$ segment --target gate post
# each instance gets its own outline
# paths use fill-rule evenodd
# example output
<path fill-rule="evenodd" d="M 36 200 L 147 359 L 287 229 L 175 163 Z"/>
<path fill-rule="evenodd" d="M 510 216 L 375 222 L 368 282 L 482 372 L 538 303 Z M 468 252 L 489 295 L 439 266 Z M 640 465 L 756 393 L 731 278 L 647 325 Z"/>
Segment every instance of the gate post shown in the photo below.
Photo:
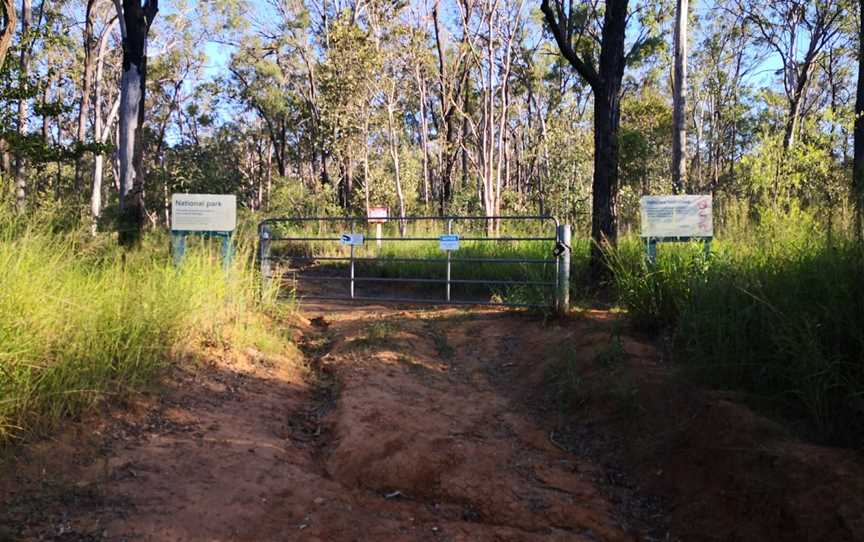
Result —
<path fill-rule="evenodd" d="M 558 271 L 557 276 L 558 282 L 556 290 L 556 307 L 559 315 L 565 315 L 569 312 L 570 304 L 570 278 L 571 242 L 571 226 L 567 224 L 557 226 L 557 235 L 556 248 L 558 252 Z"/>
<path fill-rule="evenodd" d="M 446 254 L 447 261 L 446 264 L 446 301 L 449 303 L 451 300 L 451 251 L 447 249 Z M 452 232 L 453 219 L 448 219 L 447 231 L 448 235 L 453 233 Z"/>
<path fill-rule="evenodd" d="M 272 276 L 271 271 L 271 233 L 268 224 L 261 224 L 259 228 L 259 257 L 262 282 L 262 294 L 269 289 Z"/>

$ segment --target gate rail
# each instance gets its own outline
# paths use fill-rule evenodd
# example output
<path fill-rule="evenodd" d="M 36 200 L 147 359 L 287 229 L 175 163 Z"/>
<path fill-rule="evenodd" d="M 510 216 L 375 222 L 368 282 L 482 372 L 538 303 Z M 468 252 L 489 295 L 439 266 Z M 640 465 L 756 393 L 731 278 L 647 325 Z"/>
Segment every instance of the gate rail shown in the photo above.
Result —
<path fill-rule="evenodd" d="M 376 301 L 385 302 L 548 308 L 544 305 L 507 302 L 491 302 L 452 299 L 451 285 L 459 284 L 550 287 L 554 288 L 553 306 L 560 314 L 569 311 L 570 225 L 561 225 L 554 216 L 426 216 L 390 217 L 388 222 L 400 225 L 400 232 L 407 223 L 426 223 L 446 222 L 446 234 L 453 234 L 453 223 L 503 221 L 554 225 L 554 231 L 548 235 L 492 236 L 460 236 L 458 241 L 500 243 L 526 241 L 549 241 L 555 243 L 551 259 L 527 258 L 454 257 L 451 251 L 446 251 L 446 258 L 374 257 L 355 255 L 355 247 L 351 244 L 348 256 L 317 255 L 296 255 L 274 256 L 272 252 L 273 243 L 285 242 L 304 243 L 339 243 L 342 236 L 279 235 L 272 230 L 280 224 L 301 223 L 340 223 L 349 225 L 351 235 L 356 233 L 357 225 L 370 223 L 370 217 L 285 217 L 265 219 L 258 224 L 259 244 L 258 253 L 264 287 L 268 286 L 274 276 L 272 264 L 286 262 L 313 262 L 324 261 L 348 263 L 348 276 L 302 275 L 301 280 L 328 282 L 348 282 L 348 296 L 316 295 L 304 295 L 308 299 Z M 454 263 L 506 265 L 520 264 L 531 265 L 555 265 L 555 280 L 460 279 L 452 277 L 451 270 Z M 355 267 L 358 262 L 415 263 L 446 264 L 445 278 L 417 277 L 370 277 L 356 276 Z M 355 284 L 364 283 L 393 283 L 442 284 L 446 286 L 444 299 L 430 299 L 388 296 L 358 296 L 355 292 Z M 380 242 L 424 242 L 439 241 L 441 237 L 377 236 L 368 240 L 377 240 L 380 249 Z"/>

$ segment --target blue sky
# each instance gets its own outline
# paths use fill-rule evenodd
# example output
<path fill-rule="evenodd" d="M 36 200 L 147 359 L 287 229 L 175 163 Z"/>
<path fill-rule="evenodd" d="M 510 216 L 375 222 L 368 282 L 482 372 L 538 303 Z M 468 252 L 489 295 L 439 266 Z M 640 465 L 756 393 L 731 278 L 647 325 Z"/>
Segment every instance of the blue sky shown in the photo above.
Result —
<path fill-rule="evenodd" d="M 212 41 L 206 44 L 204 49 L 207 56 L 207 63 L 205 67 L 205 78 L 210 79 L 226 73 L 232 51 L 231 47 L 223 43 Z M 781 68 L 781 62 L 775 53 L 766 57 L 754 71 L 751 80 L 758 86 L 770 86 L 777 81 L 776 71 Z M 265 0 L 249 0 L 249 4 L 254 11 L 256 18 L 265 18 L 274 16 L 272 9 Z M 696 15 L 706 24 L 711 21 L 710 8 L 703 2 L 699 2 L 696 7 Z M 701 37 L 696 33 L 696 29 L 691 26 L 690 40 L 691 44 L 691 54 Z M 535 8 L 539 10 L 539 3 L 532 0 L 526 0 L 525 5 L 528 10 Z M 671 45 L 671 35 L 668 36 Z"/>

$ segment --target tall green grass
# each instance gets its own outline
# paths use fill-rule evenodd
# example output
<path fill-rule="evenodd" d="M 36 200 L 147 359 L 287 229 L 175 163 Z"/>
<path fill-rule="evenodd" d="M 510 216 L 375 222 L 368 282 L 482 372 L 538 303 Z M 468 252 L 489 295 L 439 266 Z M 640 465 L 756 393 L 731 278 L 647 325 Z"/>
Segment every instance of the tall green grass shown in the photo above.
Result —
<path fill-rule="evenodd" d="M 667 328 L 673 330 L 681 364 L 693 375 L 712 386 L 740 391 L 754 404 L 784 418 L 806 436 L 821 441 L 848 446 L 864 446 L 864 250 L 851 240 L 828 239 L 807 221 L 790 220 L 784 223 L 770 220 L 744 239 L 716 242 L 713 256 L 706 260 L 697 246 L 662 246 L 656 267 L 645 264 L 644 250 L 638 240 L 627 240 L 616 250 L 608 253 L 619 298 L 629 311 L 635 324 L 650 329 Z"/>
<path fill-rule="evenodd" d="M 124 255 L 110 238 L 92 240 L 82 233 L 55 233 L 45 224 L 35 225 L 0 216 L 0 444 L 56 425 L 61 419 L 78 414 L 105 397 L 143 388 L 166 366 L 203 344 L 219 344 L 230 326 L 255 327 L 259 290 L 248 252 L 242 250 L 228 274 L 224 273 L 216 258 L 206 250 L 193 251 L 179 270 L 172 266 L 164 235 L 149 238 L 142 249 Z"/>

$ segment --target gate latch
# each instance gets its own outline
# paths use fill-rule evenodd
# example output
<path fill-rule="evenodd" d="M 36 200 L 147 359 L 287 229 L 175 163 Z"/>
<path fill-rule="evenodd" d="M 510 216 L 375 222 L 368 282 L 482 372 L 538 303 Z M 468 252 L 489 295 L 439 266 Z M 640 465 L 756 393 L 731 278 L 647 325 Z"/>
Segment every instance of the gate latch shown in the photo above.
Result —
<path fill-rule="evenodd" d="M 567 250 L 568 252 L 572 248 L 561 241 L 557 241 L 554 249 L 553 250 L 553 254 L 556 258 L 560 256 Z"/>

